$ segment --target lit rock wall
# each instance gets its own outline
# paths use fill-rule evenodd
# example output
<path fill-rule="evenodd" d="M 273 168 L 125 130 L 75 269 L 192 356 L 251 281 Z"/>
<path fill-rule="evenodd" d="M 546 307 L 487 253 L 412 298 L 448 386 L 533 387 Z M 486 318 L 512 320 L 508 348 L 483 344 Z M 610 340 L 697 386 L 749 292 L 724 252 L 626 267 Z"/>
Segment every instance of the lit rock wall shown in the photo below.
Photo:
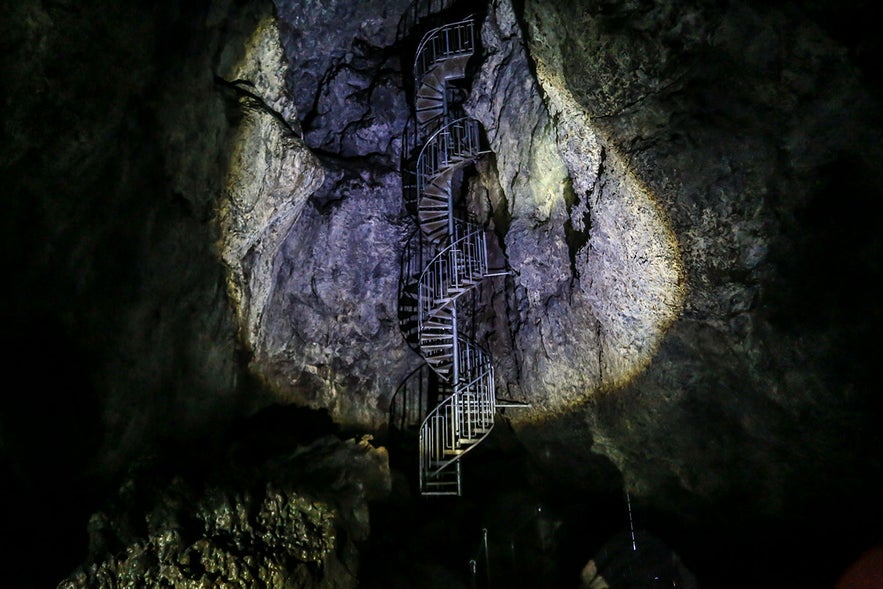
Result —
<path fill-rule="evenodd" d="M 639 11 L 629 2 L 551 4 L 527 1 L 524 12 L 528 47 L 547 106 L 554 117 L 559 150 L 576 187 L 590 186 L 598 158 L 577 158 L 573 146 L 598 144 L 612 181 L 588 201 L 591 224 L 580 280 L 602 332 L 618 333 L 625 357 L 649 350 L 649 362 L 632 380 L 590 397 L 567 418 L 520 431 L 539 456 L 588 464 L 600 454 L 614 461 L 629 488 L 663 506 L 704 518 L 700 505 L 713 506 L 714 517 L 729 518 L 721 506 L 741 504 L 751 512 L 799 517 L 812 505 L 825 505 L 825 518 L 843 521 L 833 499 L 868 492 L 863 481 L 879 463 L 867 458 L 879 440 L 871 423 L 879 408 L 866 367 L 878 313 L 859 285 L 880 272 L 872 229 L 857 216 L 841 214 L 835 200 L 856 211 L 879 191 L 872 161 L 880 151 L 879 130 L 870 114 L 871 95 L 842 47 L 822 28 L 828 24 L 814 14 L 750 3 L 648 3 Z M 637 308 L 664 319 L 655 338 L 649 338 Z M 818 472 L 843 474 L 820 482 Z M 568 343 L 585 337 L 569 331 Z"/>
<path fill-rule="evenodd" d="M 560 57 L 552 54 L 549 61 L 530 62 L 518 22 L 509 2 L 496 2 L 481 34 L 488 55 L 472 94 L 471 110 L 487 130 L 503 195 L 492 206 L 505 208 L 509 226 L 500 231 L 509 266 L 515 273 L 508 313 L 497 332 L 506 333 L 513 343 L 519 366 L 508 388 L 532 403 L 532 410 L 512 414 L 515 421 L 531 419 L 561 410 L 601 391 L 619 388 L 648 364 L 663 334 L 679 312 L 682 302 L 681 263 L 674 236 L 656 202 L 626 163 L 591 124 L 587 113 L 570 95 L 559 70 Z"/>
<path fill-rule="evenodd" d="M 401 251 L 414 225 L 402 208 L 399 163 L 400 140 L 410 110 L 403 90 L 401 57 L 395 45 L 395 28 L 407 2 L 374 1 L 317 3 L 279 2 L 277 6 L 289 66 L 289 85 L 297 95 L 298 113 L 307 146 L 317 155 L 325 171 L 324 183 L 313 192 L 299 217 L 285 237 L 272 275 L 265 276 L 270 294 L 251 368 L 271 386 L 278 400 L 326 408 L 342 423 L 380 429 L 386 425 L 388 402 L 400 381 L 420 359 L 406 346 L 398 326 L 398 280 Z"/>
<path fill-rule="evenodd" d="M 220 229 L 219 251 L 227 267 L 230 298 L 238 313 L 243 344 L 251 349 L 255 348 L 261 329 L 261 322 L 275 282 L 276 258 L 280 246 L 300 214 L 308 198 L 323 182 L 324 170 L 303 142 L 294 104 L 289 97 L 285 80 L 287 68 L 275 19 L 268 15 L 257 24 L 238 55 L 229 50 L 221 55 L 230 63 L 220 63 L 218 75 L 228 82 L 237 84 L 238 99 L 243 108 L 243 115 L 229 137 L 230 149 L 225 186 L 218 206 Z"/>

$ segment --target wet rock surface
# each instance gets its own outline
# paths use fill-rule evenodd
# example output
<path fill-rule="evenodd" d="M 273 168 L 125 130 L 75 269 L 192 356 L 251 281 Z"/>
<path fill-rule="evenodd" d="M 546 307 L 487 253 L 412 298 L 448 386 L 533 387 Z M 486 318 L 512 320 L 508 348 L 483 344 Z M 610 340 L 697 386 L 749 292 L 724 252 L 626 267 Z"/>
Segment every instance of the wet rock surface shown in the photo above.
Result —
<path fill-rule="evenodd" d="M 369 536 L 368 501 L 383 499 L 390 490 L 389 465 L 385 448 L 372 446 L 369 438 L 343 440 L 331 434 L 308 440 L 317 423 L 331 423 L 320 415 L 271 407 L 244 423 L 226 455 L 215 465 L 208 459 L 181 471 L 186 461 L 172 466 L 156 457 L 143 459 L 133 468 L 113 498 L 89 519 L 89 555 L 86 563 L 59 584 L 59 588 L 171 586 L 178 587 L 356 587 L 359 564 L 357 545 Z M 301 432 L 291 431 L 300 423 Z"/>

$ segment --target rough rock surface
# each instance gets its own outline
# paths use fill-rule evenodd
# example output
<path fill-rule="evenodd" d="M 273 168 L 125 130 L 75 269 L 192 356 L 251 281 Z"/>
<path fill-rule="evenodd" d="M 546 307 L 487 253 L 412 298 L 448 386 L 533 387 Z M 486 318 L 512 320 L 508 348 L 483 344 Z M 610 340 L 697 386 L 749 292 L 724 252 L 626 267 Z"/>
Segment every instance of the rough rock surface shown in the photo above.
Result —
<path fill-rule="evenodd" d="M 663 334 L 679 311 L 682 297 L 680 260 L 673 235 L 651 195 L 640 185 L 624 161 L 610 149 L 566 90 L 549 83 L 552 73 L 540 63 L 536 69 L 540 81 L 524 74 L 533 71 L 511 3 L 495 2 L 481 33 L 487 56 L 473 90 L 470 109 L 487 130 L 503 197 L 491 206 L 506 209 L 507 227 L 495 229 L 502 235 L 508 266 L 516 273 L 507 321 L 497 332 L 509 334 L 519 363 L 515 381 L 507 387 L 532 402 L 532 409 L 512 418 L 531 419 L 561 410 L 596 392 L 617 388 L 647 365 Z"/>
<path fill-rule="evenodd" d="M 241 56 L 230 57 L 227 50 L 221 56 L 232 63 L 219 63 L 218 76 L 230 83 L 244 109 L 242 118 L 231 132 L 226 184 L 219 205 L 220 240 L 217 246 L 228 270 L 228 287 L 231 300 L 238 313 L 243 342 L 251 349 L 255 347 L 261 328 L 261 322 L 275 282 L 277 252 L 310 196 L 324 181 L 323 169 L 296 131 L 299 127 L 293 102 L 289 97 L 285 80 L 287 70 L 275 17 L 268 15 L 256 25 L 250 37 L 244 42 Z"/>
<path fill-rule="evenodd" d="M 870 20 L 863 2 L 577 0 L 565 3 L 492 1 L 483 29 L 486 64 L 475 81 L 469 108 L 481 120 L 493 149 L 471 181 L 476 211 L 496 235 L 495 265 L 519 272 L 485 288 L 481 338 L 495 354 L 501 395 L 534 401 L 532 412 L 505 414 L 555 486 L 576 492 L 625 482 L 640 512 L 721 531 L 713 543 L 689 528 L 694 556 L 776 553 L 785 544 L 756 524 L 773 521 L 804 549 L 849 551 L 879 530 L 882 472 L 878 381 L 880 245 L 873 209 L 881 195 L 879 35 L 855 30 L 854 20 Z M 36 544 L 75 563 L 69 540 L 83 525 L 67 506 L 91 505 L 96 491 L 146 447 L 212 446 L 233 418 L 275 398 L 329 408 L 339 421 L 380 428 L 394 385 L 420 361 L 400 339 L 395 316 L 398 258 L 413 224 L 399 208 L 398 150 L 407 107 L 394 31 L 406 1 L 278 2 L 275 26 L 270 3 L 23 1 L 1 11 L 3 108 L 0 180 L 10 205 L 1 222 L 4 242 L 3 341 L 12 374 L 25 374 L 28 383 L 2 399 L 0 450 L 13 560 Z M 252 382 L 244 364 L 274 389 L 268 392 Z M 286 64 L 282 63 L 274 29 L 279 28 Z"/>
<path fill-rule="evenodd" d="M 359 561 L 355 543 L 366 540 L 370 530 L 367 501 L 383 498 L 390 490 L 389 468 L 385 448 L 374 448 L 367 439 L 343 442 L 329 435 L 260 466 L 234 467 L 212 473 L 203 481 L 180 475 L 165 475 L 158 464 L 141 464 L 122 485 L 112 504 L 89 519 L 90 560 L 58 585 L 60 589 L 83 587 L 141 587 L 145 586 L 273 588 L 300 587 L 356 587 Z"/>
<path fill-rule="evenodd" d="M 314 192 L 302 214 L 287 235 L 273 276 L 265 276 L 273 293 L 255 353 L 253 369 L 267 380 L 281 399 L 330 409 L 338 421 L 381 429 L 385 424 L 387 404 L 399 381 L 418 360 L 405 344 L 397 324 L 398 272 L 402 247 L 414 225 L 401 208 L 400 139 L 409 113 L 402 85 L 401 62 L 395 44 L 395 26 L 407 2 L 278 3 L 278 11 L 291 67 L 291 84 L 299 96 L 298 108 L 307 144 L 318 156 L 326 170 L 325 183 Z"/>
<path fill-rule="evenodd" d="M 819 26 L 797 13 L 735 1 L 724 8 L 699 1 L 677 10 L 661 2 L 636 11 L 631 3 L 574 3 L 557 8 L 529 1 L 524 12 L 540 81 L 553 113 L 558 94 L 569 93 L 592 126 L 653 196 L 670 225 L 683 261 L 687 292 L 682 313 L 666 335 L 649 368 L 625 389 L 594 398 L 580 411 L 585 421 L 584 445 L 613 459 L 632 489 L 676 506 L 680 492 L 715 502 L 738 500 L 757 512 L 797 515 L 818 502 L 867 491 L 866 477 L 881 467 L 866 451 L 875 445 L 870 420 L 875 413 L 864 364 L 879 313 L 864 295 L 833 277 L 830 282 L 817 279 L 809 266 L 848 256 L 864 269 L 850 275 L 861 283 L 881 270 L 869 261 L 879 253 L 879 243 L 867 238 L 862 221 L 846 221 L 856 232 L 851 243 L 832 235 L 826 249 L 809 245 L 801 232 L 811 230 L 818 200 L 838 193 L 849 209 L 869 197 L 868 189 L 829 185 L 830 168 L 845 161 L 864 179 L 881 147 L 879 127 L 868 126 L 871 96 L 838 47 Z M 842 473 L 827 484 L 817 481 L 817 470 Z M 810 312 L 806 297 L 819 305 Z"/>

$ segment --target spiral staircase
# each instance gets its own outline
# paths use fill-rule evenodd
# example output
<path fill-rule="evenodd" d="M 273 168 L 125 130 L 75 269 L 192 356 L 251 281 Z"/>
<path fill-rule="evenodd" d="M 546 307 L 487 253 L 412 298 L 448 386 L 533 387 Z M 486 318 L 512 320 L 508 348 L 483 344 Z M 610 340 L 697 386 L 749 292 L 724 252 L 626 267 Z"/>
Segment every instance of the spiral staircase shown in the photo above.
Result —
<path fill-rule="evenodd" d="M 485 229 L 460 217 L 454 200 L 463 170 L 482 154 L 478 122 L 459 111 L 457 81 L 465 78 L 468 62 L 476 51 L 474 19 L 469 18 L 428 31 L 417 47 L 414 68 L 414 126 L 403 139 L 405 208 L 416 217 L 418 228 L 404 252 L 400 280 L 399 321 L 405 338 L 426 362 L 408 377 L 394 396 L 392 414 L 397 429 L 419 428 L 419 491 L 425 495 L 460 495 L 462 491 L 461 458 L 485 439 L 493 427 L 497 404 L 492 357 L 466 334 L 465 321 L 458 320 L 458 301 L 487 277 L 497 274 L 489 271 Z"/>

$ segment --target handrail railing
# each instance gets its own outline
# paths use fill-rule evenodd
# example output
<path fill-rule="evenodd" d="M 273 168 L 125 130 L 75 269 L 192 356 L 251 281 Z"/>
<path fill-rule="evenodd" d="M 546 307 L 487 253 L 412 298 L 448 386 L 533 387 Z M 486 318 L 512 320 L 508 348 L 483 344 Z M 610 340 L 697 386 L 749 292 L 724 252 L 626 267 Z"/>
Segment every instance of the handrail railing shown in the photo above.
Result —
<path fill-rule="evenodd" d="M 470 16 L 462 20 L 441 26 L 431 30 L 424 35 L 416 51 L 413 71 L 415 84 L 414 88 L 419 88 L 423 76 L 436 62 L 455 56 L 474 54 L 475 46 L 474 17 Z"/>
<path fill-rule="evenodd" d="M 483 277 L 487 270 L 486 236 L 483 228 L 458 220 L 454 225 L 455 229 L 452 242 L 432 258 L 426 265 L 420 276 L 419 285 L 419 298 L 418 331 L 422 329 L 428 319 L 450 304 L 465 292 L 464 286 L 477 282 Z"/>
<path fill-rule="evenodd" d="M 460 438 L 478 441 L 488 433 L 492 427 L 496 410 L 496 402 L 493 366 L 488 353 L 474 342 L 461 337 L 460 353 L 461 357 L 461 378 L 462 384 L 456 389 L 462 398 L 462 402 L 469 404 L 464 408 L 460 426 Z M 470 375 L 464 379 L 463 374 Z"/>
<path fill-rule="evenodd" d="M 410 347 L 419 352 L 419 332 L 417 322 L 419 278 L 425 266 L 424 259 L 435 255 L 436 248 L 432 244 L 426 243 L 420 230 L 416 228 L 406 242 L 401 258 L 398 285 L 398 315 L 400 330 L 406 342 Z"/>
<path fill-rule="evenodd" d="M 489 275 L 486 233 L 482 227 L 454 216 L 453 172 L 481 154 L 479 123 L 463 115 L 455 119 L 449 101 L 456 102 L 458 95 L 450 81 L 464 76 L 468 57 L 475 52 L 474 18 L 468 18 L 430 30 L 421 40 L 414 59 L 415 93 L 415 130 L 407 129 L 402 138 L 403 199 L 408 210 L 416 216 L 420 227 L 408 245 L 402 263 L 400 299 L 400 325 L 411 335 L 416 330 L 416 348 L 426 361 L 427 372 L 413 372 L 393 397 L 390 419 L 411 426 L 416 415 L 429 405 L 428 378 L 433 378 L 435 407 L 426 411 L 419 432 L 420 492 L 424 494 L 461 494 L 460 458 L 484 439 L 493 427 L 497 404 L 493 364 L 490 353 L 458 331 L 457 300 Z M 411 169 L 409 164 L 417 142 L 428 134 Z M 412 250 L 418 238 L 421 245 L 419 260 Z M 433 244 L 434 252 L 424 252 L 421 244 Z M 414 316 L 401 317 L 402 304 Z M 417 396 L 410 400 L 398 399 L 398 395 Z"/>
<path fill-rule="evenodd" d="M 415 171 L 418 197 L 423 193 L 427 179 L 435 176 L 443 168 L 449 167 L 454 160 L 466 161 L 480 154 L 480 135 L 477 121 L 468 117 L 463 117 L 450 122 L 436 130 L 427 140 L 419 154 Z"/>
<path fill-rule="evenodd" d="M 490 433 L 496 409 L 493 385 L 493 367 L 489 360 L 481 364 L 484 368 L 478 376 L 469 382 L 456 387 L 455 392 L 446 398 L 428 414 L 421 425 L 420 436 L 420 456 L 421 484 L 428 478 L 442 471 L 475 447 Z M 473 347 L 480 350 L 478 346 L 463 339 L 464 347 Z M 462 440 L 468 440 L 468 444 L 463 444 Z"/>

